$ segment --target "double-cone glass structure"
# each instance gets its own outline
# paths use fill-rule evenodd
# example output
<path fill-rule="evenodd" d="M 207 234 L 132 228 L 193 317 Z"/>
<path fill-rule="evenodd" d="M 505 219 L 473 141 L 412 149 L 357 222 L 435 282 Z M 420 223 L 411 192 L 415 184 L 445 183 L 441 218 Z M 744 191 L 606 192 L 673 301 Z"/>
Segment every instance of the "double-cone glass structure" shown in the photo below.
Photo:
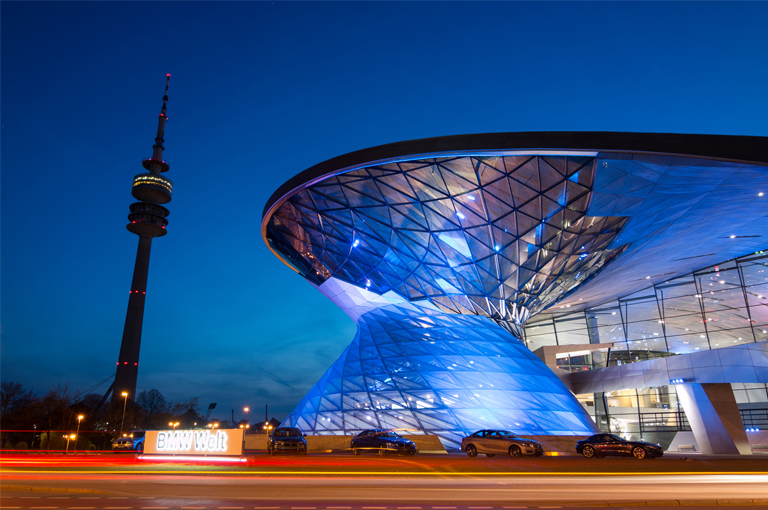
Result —
<path fill-rule="evenodd" d="M 464 435 L 482 428 L 503 428 L 530 435 L 583 435 L 598 431 L 593 421 L 560 379 L 526 345 L 523 327 L 530 318 L 573 297 L 626 256 L 638 238 L 624 235 L 632 222 L 647 221 L 648 206 L 659 204 L 648 200 L 648 177 L 662 167 L 684 169 L 734 159 L 729 142 L 750 138 L 600 133 L 516 133 L 451 137 L 393 144 L 353 153 L 321 163 L 290 180 L 273 195 L 265 208 L 262 233 L 271 251 L 346 311 L 359 327 L 353 341 L 285 421 L 314 434 L 348 434 L 368 428 L 403 429 L 438 435 L 447 447 L 456 447 Z M 631 168 L 634 176 L 611 180 L 618 168 Z M 594 292 L 586 293 L 584 305 L 598 303 Z M 605 205 L 607 193 L 615 195 L 612 208 Z"/>

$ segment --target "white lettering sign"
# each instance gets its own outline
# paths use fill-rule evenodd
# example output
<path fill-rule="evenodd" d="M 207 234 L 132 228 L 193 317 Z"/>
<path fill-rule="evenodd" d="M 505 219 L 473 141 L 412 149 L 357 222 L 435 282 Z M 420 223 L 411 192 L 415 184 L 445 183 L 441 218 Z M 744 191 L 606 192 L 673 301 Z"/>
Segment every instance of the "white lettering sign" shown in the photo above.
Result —
<path fill-rule="evenodd" d="M 147 431 L 145 438 L 145 453 L 168 453 L 209 455 L 208 454 L 238 455 L 242 454 L 243 431 L 238 429 L 230 430 L 183 430 Z"/>

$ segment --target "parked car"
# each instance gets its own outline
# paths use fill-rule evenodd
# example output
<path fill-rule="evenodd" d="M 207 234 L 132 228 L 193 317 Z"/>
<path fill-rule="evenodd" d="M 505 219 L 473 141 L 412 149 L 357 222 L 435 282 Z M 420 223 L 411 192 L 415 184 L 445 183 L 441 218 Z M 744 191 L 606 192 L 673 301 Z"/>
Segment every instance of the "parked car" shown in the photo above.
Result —
<path fill-rule="evenodd" d="M 280 452 L 291 452 L 307 454 L 307 442 L 304 435 L 299 428 L 291 427 L 279 427 L 273 430 L 273 434 L 267 438 L 267 450 L 269 454 L 274 455 Z"/>
<path fill-rule="evenodd" d="M 130 434 L 126 434 L 122 437 L 116 439 L 112 441 L 112 450 L 132 450 L 142 452 L 144 449 L 145 431 L 141 430 L 133 430 Z"/>
<path fill-rule="evenodd" d="M 526 455 L 538 457 L 544 455 L 544 449 L 540 442 L 530 439 L 519 438 L 514 432 L 502 430 L 480 430 L 469 436 L 462 439 L 461 447 L 461 451 L 466 452 L 468 456 L 475 457 L 480 453 L 484 454 L 488 457 L 493 457 L 498 454 L 507 454 L 513 457 L 518 457 Z"/>
<path fill-rule="evenodd" d="M 663 449 L 659 444 L 655 444 L 643 441 L 628 441 L 614 434 L 596 434 L 586 439 L 578 441 L 576 445 L 576 451 L 587 458 L 602 457 L 609 455 L 620 456 L 633 456 L 638 459 L 659 457 L 663 456 Z"/>
<path fill-rule="evenodd" d="M 351 440 L 351 448 L 355 456 L 359 455 L 364 451 L 376 451 L 381 457 L 387 453 L 394 453 L 410 455 L 415 455 L 418 451 L 415 443 L 399 435 L 395 432 L 378 429 L 369 429 L 361 432 Z"/>

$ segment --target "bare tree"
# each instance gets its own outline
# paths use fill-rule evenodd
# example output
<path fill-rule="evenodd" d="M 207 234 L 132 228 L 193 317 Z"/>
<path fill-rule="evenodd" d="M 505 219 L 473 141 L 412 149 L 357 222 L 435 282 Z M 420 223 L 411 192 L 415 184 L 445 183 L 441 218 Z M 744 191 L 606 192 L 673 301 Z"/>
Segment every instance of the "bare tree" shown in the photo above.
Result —
<path fill-rule="evenodd" d="M 33 392 L 31 390 L 25 391 L 20 383 L 10 381 L 0 383 L 0 421 L 4 423 L 3 428 L 9 428 L 5 426 L 6 420 L 15 414 L 19 414 L 25 407 L 30 405 L 35 399 Z"/>
<path fill-rule="evenodd" d="M 189 411 L 199 412 L 200 407 L 199 404 L 199 397 L 193 397 L 184 402 L 175 402 L 171 401 L 168 405 L 168 411 L 171 415 L 176 416 L 180 416 L 185 414 Z"/>

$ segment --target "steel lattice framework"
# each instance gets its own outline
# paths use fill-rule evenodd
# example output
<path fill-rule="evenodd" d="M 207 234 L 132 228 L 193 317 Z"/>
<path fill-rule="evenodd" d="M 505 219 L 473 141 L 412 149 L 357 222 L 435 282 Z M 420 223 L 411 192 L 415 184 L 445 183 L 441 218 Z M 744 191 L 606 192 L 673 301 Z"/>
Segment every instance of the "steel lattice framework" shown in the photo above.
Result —
<path fill-rule="evenodd" d="M 381 294 L 392 290 L 409 300 L 428 299 L 443 311 L 492 317 L 519 337 L 519 324 L 590 277 L 621 250 L 608 249 L 627 218 L 586 216 L 596 169 L 594 156 L 519 155 L 502 157 L 429 158 L 366 167 L 326 179 L 293 195 L 273 215 L 267 231 L 274 244 L 310 281 L 320 284 L 332 276 Z"/>
<path fill-rule="evenodd" d="M 393 292 L 380 296 L 332 278 L 321 286 L 321 290 L 335 301 L 344 300 L 345 309 L 362 314 L 357 318 L 358 331 L 353 341 L 308 393 L 283 423 L 287 426 L 296 426 L 316 434 L 349 434 L 368 428 L 379 428 L 412 431 L 438 435 L 445 447 L 459 449 L 462 437 L 478 429 L 491 428 L 505 429 L 528 435 L 589 435 L 596 431 L 594 424 L 580 404 L 553 373 L 529 350 L 508 332 L 484 317 L 443 312 L 428 301 L 408 302 Z"/>

